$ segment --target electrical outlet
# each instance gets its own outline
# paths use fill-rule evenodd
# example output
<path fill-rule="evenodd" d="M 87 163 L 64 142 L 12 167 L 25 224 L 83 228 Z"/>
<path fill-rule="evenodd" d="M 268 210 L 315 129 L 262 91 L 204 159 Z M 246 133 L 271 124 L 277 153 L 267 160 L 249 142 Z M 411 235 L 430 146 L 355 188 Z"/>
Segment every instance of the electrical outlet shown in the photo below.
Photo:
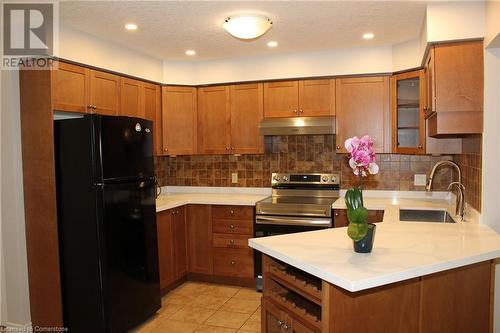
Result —
<path fill-rule="evenodd" d="M 233 184 L 237 184 L 238 182 L 238 173 L 232 173 L 231 176 L 231 180 Z"/>
<path fill-rule="evenodd" d="M 426 186 L 427 180 L 426 174 L 415 174 L 414 177 L 414 185 L 417 186 Z"/>

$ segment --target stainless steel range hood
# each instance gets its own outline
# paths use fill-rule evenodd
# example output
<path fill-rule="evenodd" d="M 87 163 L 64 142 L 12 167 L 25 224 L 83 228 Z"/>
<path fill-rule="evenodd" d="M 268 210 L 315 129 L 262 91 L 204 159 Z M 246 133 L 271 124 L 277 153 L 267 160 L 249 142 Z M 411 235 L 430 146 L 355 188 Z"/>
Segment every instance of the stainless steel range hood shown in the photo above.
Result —
<path fill-rule="evenodd" d="M 268 118 L 261 121 L 259 125 L 259 131 L 260 135 L 304 135 L 327 134 L 335 134 L 335 117 L 296 117 L 292 118 Z"/>

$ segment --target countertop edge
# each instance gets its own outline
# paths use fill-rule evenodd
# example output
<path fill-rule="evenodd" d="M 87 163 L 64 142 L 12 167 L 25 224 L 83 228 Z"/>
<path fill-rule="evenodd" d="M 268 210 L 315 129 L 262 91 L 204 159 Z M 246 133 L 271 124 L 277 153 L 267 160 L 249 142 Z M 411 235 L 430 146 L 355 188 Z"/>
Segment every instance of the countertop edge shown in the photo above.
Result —
<path fill-rule="evenodd" d="M 351 292 L 355 292 L 378 287 L 415 278 L 424 276 L 481 262 L 495 259 L 500 257 L 500 250 L 495 250 L 468 257 L 453 260 L 442 263 L 438 263 L 425 266 L 416 267 L 405 271 L 384 275 L 374 278 L 355 281 L 350 281 L 330 274 L 314 267 L 278 252 L 269 249 L 256 243 L 251 238 L 248 243 L 250 247 L 263 253 L 304 271 L 332 284 Z"/>

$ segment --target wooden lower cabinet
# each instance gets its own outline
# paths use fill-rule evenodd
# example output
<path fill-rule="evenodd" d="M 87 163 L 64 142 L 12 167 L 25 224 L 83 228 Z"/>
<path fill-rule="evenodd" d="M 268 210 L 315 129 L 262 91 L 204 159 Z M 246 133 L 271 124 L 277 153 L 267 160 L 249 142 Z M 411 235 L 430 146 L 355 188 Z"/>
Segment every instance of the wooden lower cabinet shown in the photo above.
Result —
<path fill-rule="evenodd" d="M 220 276 L 231 276 L 247 278 L 251 278 L 254 274 L 253 257 L 253 250 L 247 247 L 246 249 L 224 248 L 214 248 L 214 274 Z"/>
<path fill-rule="evenodd" d="M 213 273 L 213 261 L 212 238 L 212 210 L 210 205 L 188 205 L 187 209 L 188 251 L 189 271 L 190 273 L 211 274 Z"/>
<path fill-rule="evenodd" d="M 187 255 L 187 242 L 186 237 L 187 235 L 185 206 L 167 210 L 157 213 L 157 227 L 158 249 L 159 264 L 160 284 L 160 288 L 163 290 L 173 284 L 177 281 L 185 277 L 188 271 Z"/>
<path fill-rule="evenodd" d="M 343 227 L 348 225 L 349 223 L 347 215 L 347 209 L 335 209 L 333 210 L 334 220 L 334 227 Z M 384 215 L 384 210 L 369 210 L 368 213 L 368 223 L 378 223 L 383 221 Z"/>
<path fill-rule="evenodd" d="M 262 302 L 262 332 L 293 332 L 300 333 L 309 332 L 336 333 L 369 332 L 441 333 L 492 332 L 494 273 L 495 267 L 493 261 L 486 261 L 462 267 L 356 292 L 350 292 L 268 256 L 263 255 L 263 268 L 264 286 Z"/>
<path fill-rule="evenodd" d="M 253 250 L 248 247 L 248 239 L 253 237 L 253 216 L 254 207 L 244 206 L 188 205 L 171 209 L 157 213 L 158 246 L 159 258 L 160 282 L 162 291 L 168 289 L 184 278 L 214 282 L 236 284 L 234 285 L 254 286 L 254 257 Z M 226 219 L 215 219 L 215 217 L 224 218 Z"/>
<path fill-rule="evenodd" d="M 274 333 L 286 333 L 290 332 L 295 333 L 318 333 L 322 331 L 316 329 L 312 329 L 303 324 L 300 320 L 290 315 L 285 311 L 280 310 L 274 303 L 268 300 L 263 299 L 261 309 L 261 332 Z"/>

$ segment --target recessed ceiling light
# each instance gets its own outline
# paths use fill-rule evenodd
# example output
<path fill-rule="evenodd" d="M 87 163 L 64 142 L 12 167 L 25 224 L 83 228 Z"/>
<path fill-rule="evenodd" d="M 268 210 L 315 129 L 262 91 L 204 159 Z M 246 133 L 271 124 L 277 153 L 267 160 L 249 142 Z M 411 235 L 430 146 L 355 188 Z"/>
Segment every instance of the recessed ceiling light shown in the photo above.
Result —
<path fill-rule="evenodd" d="M 126 29 L 131 31 L 136 30 L 137 30 L 138 26 L 136 24 L 132 23 L 127 23 L 125 26 Z"/>
<path fill-rule="evenodd" d="M 267 17 L 262 15 L 256 14 L 244 14 L 240 15 L 236 15 L 226 18 L 222 26 L 228 33 L 237 38 L 244 39 L 253 39 L 263 35 L 272 27 L 272 21 Z"/>
<path fill-rule="evenodd" d="M 187 50 L 186 49 L 185 54 L 189 56 L 193 56 L 196 55 L 196 51 L 192 50 Z"/>
<path fill-rule="evenodd" d="M 273 48 L 278 46 L 278 43 L 275 41 L 269 41 L 267 44 L 267 46 Z"/>
<path fill-rule="evenodd" d="M 364 35 L 363 33 L 363 38 L 366 39 L 372 39 L 374 38 L 374 34 L 372 33 L 365 33 Z"/>

